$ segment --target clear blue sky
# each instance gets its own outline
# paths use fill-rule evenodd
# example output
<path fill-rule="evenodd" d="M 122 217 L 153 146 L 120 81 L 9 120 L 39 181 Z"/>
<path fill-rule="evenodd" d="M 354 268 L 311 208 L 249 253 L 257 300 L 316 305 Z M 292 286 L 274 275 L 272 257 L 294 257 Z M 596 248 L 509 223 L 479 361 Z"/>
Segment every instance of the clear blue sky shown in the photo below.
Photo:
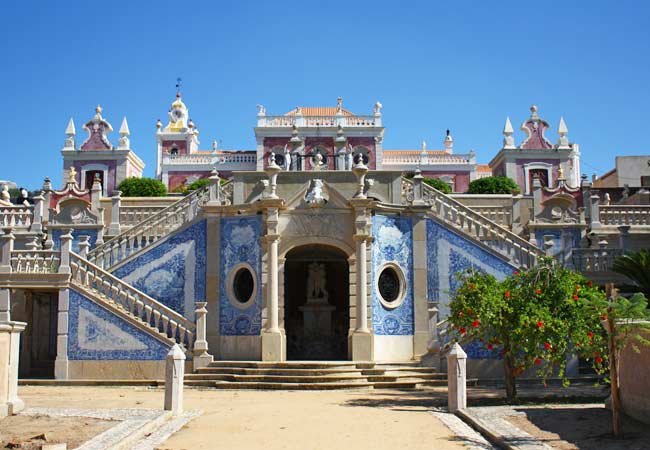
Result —
<path fill-rule="evenodd" d="M 580 143 L 584 173 L 603 172 L 613 167 L 615 155 L 650 154 L 647 136 L 650 95 L 650 3 L 643 1 L 550 1 L 542 2 L 500 1 L 345 1 L 315 2 L 87 1 L 3 2 L 0 35 L 2 99 L 0 177 L 34 189 L 49 175 L 58 188 L 62 177 L 61 150 L 68 118 L 75 118 L 79 140 L 86 137 L 80 126 L 91 117 L 97 102 L 104 106 L 104 116 L 117 131 L 124 114 L 129 121 L 132 147 L 146 163 L 145 175 L 152 177 L 155 163 L 155 119 L 165 120 L 177 76 L 182 77 L 184 98 L 199 129 L 202 149 L 217 138 L 226 149 L 254 149 L 255 104 L 264 103 L 268 113 L 284 113 L 296 106 L 334 106 L 338 95 L 343 97 L 345 108 L 359 114 L 370 113 L 374 101 L 382 101 L 386 131 L 384 148 L 418 148 L 424 138 L 431 148 L 440 148 L 445 129 L 450 128 L 459 153 L 475 148 L 480 162 L 487 163 L 500 148 L 505 117 L 509 115 L 516 129 L 528 117 L 530 104 L 538 104 L 540 115 L 552 124 L 551 142 L 556 142 L 556 126 L 562 114 L 568 126 L 570 140 Z M 118 136 L 116 131 L 109 138 L 116 145 Z M 524 134 L 517 131 L 517 143 Z"/>

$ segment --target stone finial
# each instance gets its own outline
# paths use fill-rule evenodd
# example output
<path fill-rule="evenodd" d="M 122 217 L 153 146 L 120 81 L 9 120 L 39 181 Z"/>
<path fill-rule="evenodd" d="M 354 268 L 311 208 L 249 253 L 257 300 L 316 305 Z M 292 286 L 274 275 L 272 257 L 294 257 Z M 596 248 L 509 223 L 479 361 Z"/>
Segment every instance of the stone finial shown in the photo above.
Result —
<path fill-rule="evenodd" d="M 337 99 L 337 105 L 336 110 L 337 114 L 342 112 L 342 97 L 339 96 Z"/>
<path fill-rule="evenodd" d="M 65 134 L 70 137 L 76 135 L 76 130 L 73 118 L 70 118 L 66 129 Z"/>
<path fill-rule="evenodd" d="M 531 113 L 531 119 L 533 119 L 534 120 L 539 118 L 538 115 L 538 109 L 536 105 L 531 105 L 530 109 Z"/>
<path fill-rule="evenodd" d="M 130 141 L 128 137 L 130 133 L 126 117 L 124 117 L 119 130 L 120 137 L 118 141 L 118 149 L 128 149 L 130 146 Z"/>
<path fill-rule="evenodd" d="M 374 105 L 373 110 L 374 115 L 379 116 L 377 115 L 381 115 L 381 110 L 383 107 L 382 102 L 381 104 L 378 100 Z"/>
<path fill-rule="evenodd" d="M 158 131 L 159 133 L 160 131 L 161 130 L 163 125 L 160 119 L 157 119 L 156 126 L 156 127 Z"/>
<path fill-rule="evenodd" d="M 71 117 L 64 133 L 68 136 L 67 137 L 65 141 L 65 149 L 74 149 L 75 147 L 75 140 L 76 130 L 73 119 Z"/>
<path fill-rule="evenodd" d="M 512 149 L 516 148 L 513 136 L 514 130 L 509 117 L 507 117 L 502 134 L 505 136 L 503 140 L 503 149 Z"/>
<path fill-rule="evenodd" d="M 449 153 L 453 153 L 453 148 L 454 142 L 449 129 L 446 130 L 446 135 L 444 141 L 444 147 L 446 152 Z"/>
<path fill-rule="evenodd" d="M 427 151 L 427 144 L 425 140 L 422 140 L 421 147 L 421 149 L 423 153 Z"/>
<path fill-rule="evenodd" d="M 568 137 L 567 138 L 568 133 L 568 129 L 564 120 L 561 116 L 558 128 L 559 139 L 556 147 L 559 149 L 570 149 Z"/>
<path fill-rule="evenodd" d="M 264 106 L 260 104 L 259 104 L 255 106 L 257 106 L 258 111 L 257 115 L 260 116 L 264 116 L 266 115 L 266 111 Z"/>
<path fill-rule="evenodd" d="M 217 140 L 213 140 L 212 145 L 212 149 L 213 151 L 217 151 L 218 149 L 218 144 Z"/>
<path fill-rule="evenodd" d="M 76 177 L 77 172 L 74 166 L 71 166 L 68 173 L 68 183 L 77 184 Z"/>
<path fill-rule="evenodd" d="M 10 194 L 8 190 L 8 186 L 7 184 L 3 184 L 1 189 L 0 198 L 2 200 L 5 202 L 10 204 Z"/>

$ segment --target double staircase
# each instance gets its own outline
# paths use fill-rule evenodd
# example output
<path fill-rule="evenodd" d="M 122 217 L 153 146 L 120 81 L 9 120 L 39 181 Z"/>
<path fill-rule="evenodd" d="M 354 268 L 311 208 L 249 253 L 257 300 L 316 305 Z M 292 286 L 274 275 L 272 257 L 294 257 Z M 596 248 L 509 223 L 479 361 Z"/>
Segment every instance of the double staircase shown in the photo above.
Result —
<path fill-rule="evenodd" d="M 419 362 L 386 363 L 339 361 L 300 361 L 278 362 L 236 361 L 216 361 L 185 376 L 185 386 L 204 388 L 229 389 L 300 390 L 321 390 L 375 388 L 411 389 L 427 386 L 446 386 L 446 375 L 437 372 L 435 368 L 421 367 Z"/>

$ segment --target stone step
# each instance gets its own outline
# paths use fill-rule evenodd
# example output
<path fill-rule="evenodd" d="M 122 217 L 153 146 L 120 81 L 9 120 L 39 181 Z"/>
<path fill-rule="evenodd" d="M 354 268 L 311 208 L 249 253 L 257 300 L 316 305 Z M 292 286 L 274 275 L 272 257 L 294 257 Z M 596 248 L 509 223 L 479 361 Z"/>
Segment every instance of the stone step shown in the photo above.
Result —
<path fill-rule="evenodd" d="M 206 381 L 252 382 L 271 382 L 294 383 L 319 383 L 368 381 L 373 382 L 391 382 L 401 380 L 416 381 L 445 380 L 437 374 L 428 374 L 414 375 L 410 374 L 398 375 L 376 375 L 364 376 L 358 373 L 343 376 L 339 375 L 301 375 L 297 376 L 277 375 L 248 375 L 226 374 L 187 374 L 184 380 L 189 381 L 201 380 Z"/>
<path fill-rule="evenodd" d="M 361 369 L 381 369 L 411 367 L 420 367 L 419 361 L 391 362 L 377 362 L 331 361 L 292 361 L 276 362 L 254 361 L 214 361 L 207 367 L 228 367 L 251 368 L 292 368 L 297 369 L 301 368 L 308 369 L 354 368 Z"/>
<path fill-rule="evenodd" d="M 439 374 L 434 368 L 419 367 L 380 369 L 363 369 L 349 368 L 341 369 L 337 368 L 329 369 L 280 368 L 264 368 L 230 367 L 217 367 L 209 366 L 200 368 L 194 373 L 201 374 L 247 375 L 284 375 L 288 376 L 301 375 L 312 375 L 316 376 L 357 374 L 366 375 L 392 375 L 411 374 L 415 375 L 420 374 Z"/>
<path fill-rule="evenodd" d="M 266 390 L 322 390 L 374 388 L 411 389 L 415 389 L 419 383 L 411 381 L 403 382 L 379 382 L 375 383 L 369 382 L 358 382 L 354 383 L 350 382 L 316 383 L 290 383 L 268 382 L 225 382 L 203 381 L 185 381 L 186 386 L 220 389 L 227 389 L 234 390 L 243 389 Z"/>

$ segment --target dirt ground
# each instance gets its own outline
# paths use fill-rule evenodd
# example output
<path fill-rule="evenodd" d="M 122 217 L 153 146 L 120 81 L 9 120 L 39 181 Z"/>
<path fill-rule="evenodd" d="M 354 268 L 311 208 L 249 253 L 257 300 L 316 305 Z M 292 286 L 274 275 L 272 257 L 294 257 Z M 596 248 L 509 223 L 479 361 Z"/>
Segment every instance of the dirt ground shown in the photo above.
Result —
<path fill-rule="evenodd" d="M 445 450 L 465 448 L 448 428 L 430 413 L 435 395 L 432 391 L 361 390 L 345 391 L 232 391 L 185 389 L 185 410 L 199 409 L 204 412 L 159 447 L 164 450 L 228 448 L 278 450 L 308 450 L 345 448 L 383 450 L 406 448 L 410 450 L 431 449 Z M 164 392 L 140 387 L 46 387 L 26 386 L 19 388 L 19 394 L 28 407 L 105 408 L 162 408 Z"/>
<path fill-rule="evenodd" d="M 107 421 L 90 418 L 67 417 L 25 416 L 17 415 L 0 419 L 0 449 L 11 448 L 11 444 L 21 444 L 19 448 L 23 450 L 39 450 L 44 443 L 50 444 L 65 443 L 69 449 L 75 448 L 111 427 L 115 426 L 116 422 Z"/>
<path fill-rule="evenodd" d="M 525 416 L 509 416 L 504 418 L 517 427 L 525 431 L 554 448 L 562 450 L 583 450 L 587 449 L 610 450 L 650 450 L 650 427 L 627 417 L 623 417 L 623 430 L 625 435 L 624 439 L 614 439 L 611 433 L 611 412 L 602 405 L 566 406 L 548 406 L 542 409 L 536 408 L 516 407 L 517 411 L 525 413 Z"/>

